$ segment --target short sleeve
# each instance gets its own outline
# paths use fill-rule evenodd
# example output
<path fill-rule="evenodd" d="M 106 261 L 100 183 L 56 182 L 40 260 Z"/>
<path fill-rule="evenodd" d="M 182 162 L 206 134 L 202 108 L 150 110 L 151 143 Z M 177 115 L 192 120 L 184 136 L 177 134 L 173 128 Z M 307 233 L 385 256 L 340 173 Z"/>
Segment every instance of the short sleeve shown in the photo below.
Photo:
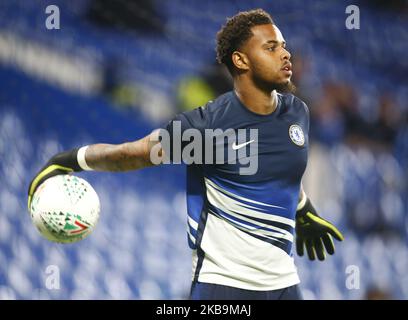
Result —
<path fill-rule="evenodd" d="M 195 155 L 197 158 L 199 152 L 201 157 L 203 154 L 204 148 L 202 148 L 203 142 L 203 133 L 207 123 L 205 115 L 201 107 L 190 111 L 178 114 L 164 126 L 160 130 L 160 141 L 163 149 L 166 156 L 166 160 L 174 164 L 185 163 L 190 164 L 190 162 L 183 158 L 183 152 L 186 147 L 189 146 L 189 150 L 195 151 Z M 201 139 L 201 144 L 196 140 Z"/>

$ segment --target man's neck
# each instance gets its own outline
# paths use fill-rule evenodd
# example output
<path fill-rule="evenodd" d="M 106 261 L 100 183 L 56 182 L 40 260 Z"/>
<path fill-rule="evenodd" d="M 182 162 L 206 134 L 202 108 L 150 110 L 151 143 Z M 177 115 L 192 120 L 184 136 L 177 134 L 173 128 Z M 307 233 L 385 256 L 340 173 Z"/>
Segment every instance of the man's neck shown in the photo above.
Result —
<path fill-rule="evenodd" d="M 263 115 L 267 115 L 272 113 L 276 110 L 277 106 L 277 93 L 275 89 L 271 92 L 265 92 L 255 87 L 251 86 L 243 86 L 235 85 L 234 88 L 235 92 L 240 100 L 246 108 L 255 113 Z"/>

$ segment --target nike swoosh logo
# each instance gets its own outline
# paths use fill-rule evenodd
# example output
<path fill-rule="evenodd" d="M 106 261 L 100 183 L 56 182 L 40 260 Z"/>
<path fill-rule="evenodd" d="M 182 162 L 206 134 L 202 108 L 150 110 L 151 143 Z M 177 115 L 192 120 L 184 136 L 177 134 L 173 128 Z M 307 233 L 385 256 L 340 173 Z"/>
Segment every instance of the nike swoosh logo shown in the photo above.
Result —
<path fill-rule="evenodd" d="M 240 144 L 237 145 L 235 141 L 232 145 L 232 149 L 234 150 L 237 150 L 255 141 L 256 140 L 253 140 Z"/>

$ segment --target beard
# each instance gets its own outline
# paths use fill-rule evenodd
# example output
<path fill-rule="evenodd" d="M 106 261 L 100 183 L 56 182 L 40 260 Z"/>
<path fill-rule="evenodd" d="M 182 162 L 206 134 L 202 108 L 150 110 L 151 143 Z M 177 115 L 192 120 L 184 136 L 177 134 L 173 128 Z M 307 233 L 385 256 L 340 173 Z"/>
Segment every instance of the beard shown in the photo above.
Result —
<path fill-rule="evenodd" d="M 283 83 L 279 83 L 267 81 L 263 78 L 256 75 L 253 79 L 255 84 L 257 87 L 262 89 L 262 90 L 271 92 L 275 90 L 280 93 L 295 93 L 296 89 L 296 87 L 289 79 L 287 82 Z"/>
<path fill-rule="evenodd" d="M 289 80 L 287 83 L 279 84 L 276 85 L 275 90 L 280 93 L 290 93 L 292 94 L 296 92 L 296 86 Z"/>

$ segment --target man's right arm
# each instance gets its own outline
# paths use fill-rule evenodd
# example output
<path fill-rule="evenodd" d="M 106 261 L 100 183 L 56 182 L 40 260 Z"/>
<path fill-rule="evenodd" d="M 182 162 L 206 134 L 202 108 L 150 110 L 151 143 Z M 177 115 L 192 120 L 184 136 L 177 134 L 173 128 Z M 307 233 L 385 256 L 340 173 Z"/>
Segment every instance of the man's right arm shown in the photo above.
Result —
<path fill-rule="evenodd" d="M 32 197 L 38 187 L 48 178 L 61 174 L 67 174 L 71 172 L 79 172 L 85 170 L 120 172 L 145 168 L 160 163 L 156 161 L 152 162 L 152 155 L 160 158 L 163 152 L 159 140 L 159 130 L 155 130 L 149 135 L 139 140 L 116 145 L 108 144 L 95 144 L 59 153 L 53 156 L 31 181 L 28 190 L 28 207 L 30 208 Z"/>
<path fill-rule="evenodd" d="M 155 165 L 151 160 L 150 154 L 153 147 L 155 147 L 158 142 L 157 131 L 154 132 L 138 141 L 128 142 L 116 145 L 106 144 L 96 144 L 88 146 L 85 152 L 84 157 L 87 166 L 93 170 L 102 171 L 121 172 L 123 171 L 136 170 Z"/>

